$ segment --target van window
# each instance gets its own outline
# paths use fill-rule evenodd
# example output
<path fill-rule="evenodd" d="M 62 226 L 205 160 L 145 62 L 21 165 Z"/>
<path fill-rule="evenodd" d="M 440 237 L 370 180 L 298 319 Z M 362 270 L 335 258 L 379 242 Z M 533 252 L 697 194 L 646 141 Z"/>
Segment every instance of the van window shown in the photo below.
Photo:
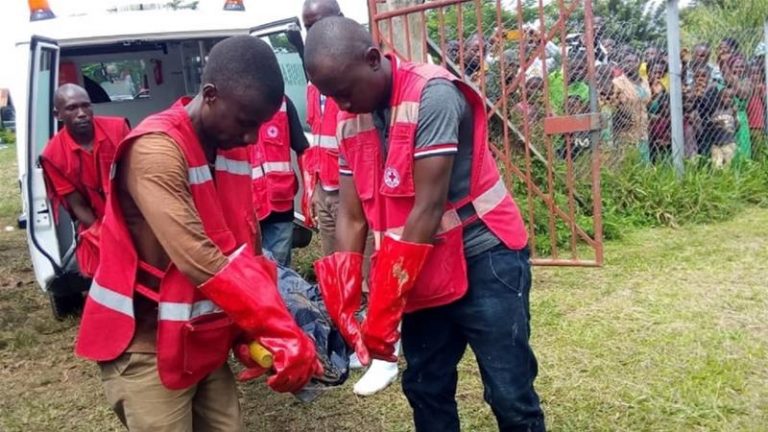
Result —
<path fill-rule="evenodd" d="M 32 160 L 36 160 L 43 150 L 48 141 L 54 135 L 53 110 L 53 91 L 55 88 L 55 72 L 53 68 L 58 54 L 57 50 L 43 46 L 40 51 L 40 56 L 38 60 L 37 69 L 34 73 L 32 83 L 35 100 L 33 106 L 34 113 L 30 113 L 30 118 L 34 118 L 32 136 L 28 138 L 35 140 L 33 141 L 31 149 L 34 152 Z"/>
<path fill-rule="evenodd" d="M 123 101 L 150 98 L 150 93 L 147 78 L 147 63 L 143 60 L 124 60 L 83 64 L 81 70 L 86 86 L 99 86 L 110 100 L 102 100 L 98 99 L 93 103 Z"/>
<path fill-rule="evenodd" d="M 267 35 L 261 38 L 271 45 L 279 63 L 285 84 L 285 93 L 293 102 L 303 125 L 307 130 L 306 119 L 306 93 L 307 83 L 302 56 L 300 55 L 299 48 L 290 41 L 286 32 L 280 32 Z"/>
<path fill-rule="evenodd" d="M 209 53 L 213 46 L 223 39 L 214 37 L 213 39 L 187 40 L 182 42 L 180 47 L 181 51 L 182 63 L 185 88 L 186 95 L 192 97 L 196 95 L 200 89 L 203 69 Z"/>

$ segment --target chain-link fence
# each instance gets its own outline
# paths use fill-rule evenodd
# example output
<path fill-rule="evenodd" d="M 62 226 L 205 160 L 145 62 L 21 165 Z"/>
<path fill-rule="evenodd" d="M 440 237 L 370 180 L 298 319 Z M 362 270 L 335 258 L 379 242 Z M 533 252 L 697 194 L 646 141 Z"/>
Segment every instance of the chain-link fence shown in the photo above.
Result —
<path fill-rule="evenodd" d="M 673 149 L 680 149 L 690 166 L 717 169 L 739 160 L 748 160 L 765 151 L 766 110 L 765 33 L 762 27 L 739 28 L 738 24 L 685 27 L 676 37 L 682 47 L 680 59 L 669 58 L 664 5 L 630 0 L 623 7 L 607 1 L 463 0 L 426 0 L 391 9 L 381 8 L 373 0 L 374 32 L 385 48 L 412 60 L 440 64 L 475 87 L 485 97 L 491 147 L 508 184 L 516 192 L 540 257 L 539 263 L 590 263 L 589 248 L 598 263 L 601 258 L 601 176 L 634 168 L 672 164 Z M 673 102 L 671 66 L 680 66 L 681 98 Z M 682 126 L 673 131 L 674 106 L 682 106 Z M 768 20 L 768 9 L 757 8 L 755 13 Z M 683 136 L 684 143 L 673 142 L 674 136 Z M 612 6 L 621 10 L 612 14 Z"/>

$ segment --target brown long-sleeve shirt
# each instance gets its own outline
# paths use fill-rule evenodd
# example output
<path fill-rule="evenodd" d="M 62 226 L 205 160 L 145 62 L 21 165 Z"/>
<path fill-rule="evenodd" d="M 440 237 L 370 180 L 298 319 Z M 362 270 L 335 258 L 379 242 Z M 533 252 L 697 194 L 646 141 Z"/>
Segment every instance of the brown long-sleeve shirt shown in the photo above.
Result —
<path fill-rule="evenodd" d="M 166 134 L 148 134 L 137 139 L 120 162 L 117 173 L 117 193 L 126 223 L 138 255 L 139 259 L 159 269 L 166 269 L 171 262 L 196 285 L 205 282 L 227 264 L 227 258 L 206 235 L 198 212 L 195 208 L 188 181 L 188 166 L 182 151 Z M 137 327 L 129 352 L 155 352 L 155 345 L 157 321 L 157 304 L 138 295 L 135 299 Z"/>

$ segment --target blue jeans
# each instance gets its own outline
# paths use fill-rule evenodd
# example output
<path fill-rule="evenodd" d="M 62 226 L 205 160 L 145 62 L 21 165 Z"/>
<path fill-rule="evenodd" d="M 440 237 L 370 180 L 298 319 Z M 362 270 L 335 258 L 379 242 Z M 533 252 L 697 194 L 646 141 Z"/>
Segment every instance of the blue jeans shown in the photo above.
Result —
<path fill-rule="evenodd" d="M 262 248 L 270 252 L 278 263 L 286 267 L 290 267 L 291 257 L 291 252 L 293 232 L 294 227 L 292 222 L 278 222 L 274 223 L 264 223 L 260 224 L 262 240 Z"/>
<path fill-rule="evenodd" d="M 529 293 L 531 285 L 531 277 L 528 248 L 518 251 L 510 250 L 503 245 L 498 245 L 490 250 L 467 259 L 469 286 L 467 294 L 460 300 L 448 305 L 415 312 L 404 316 L 402 324 L 402 347 L 408 365 L 402 377 L 403 390 L 414 412 L 414 420 L 417 431 L 459 432 L 460 427 L 455 396 L 458 378 L 457 365 L 463 356 L 468 343 L 475 353 L 484 386 L 484 399 L 491 406 L 501 432 L 541 432 L 545 431 L 544 416 L 533 385 L 537 372 L 537 361 L 529 344 L 530 330 Z"/>

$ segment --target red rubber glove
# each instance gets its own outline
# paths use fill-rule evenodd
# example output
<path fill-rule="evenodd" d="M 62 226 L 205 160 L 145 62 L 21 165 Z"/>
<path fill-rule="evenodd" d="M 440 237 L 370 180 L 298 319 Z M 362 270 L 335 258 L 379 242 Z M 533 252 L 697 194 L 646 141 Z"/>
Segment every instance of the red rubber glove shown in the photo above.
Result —
<path fill-rule="evenodd" d="M 90 227 L 84 230 L 79 233 L 78 242 L 75 254 L 80 270 L 81 274 L 90 278 L 94 277 L 99 264 L 99 256 L 100 250 L 99 248 L 100 240 L 101 220 L 96 220 Z"/>
<path fill-rule="evenodd" d="M 237 377 L 237 381 L 244 382 L 258 378 L 268 371 L 264 368 L 263 368 L 256 363 L 250 355 L 249 344 L 242 340 L 240 340 L 233 345 L 233 353 L 238 360 L 246 369 L 240 372 Z"/>
<path fill-rule="evenodd" d="M 337 252 L 315 262 L 314 266 L 320 290 L 330 317 L 348 344 L 353 347 L 361 363 L 367 366 L 370 362 L 370 357 L 361 337 L 360 326 L 355 317 L 356 312 L 360 308 L 362 296 L 362 273 L 363 255 L 359 253 L 347 252 Z"/>
<path fill-rule="evenodd" d="M 267 383 L 274 391 L 295 393 L 303 388 L 314 375 L 322 374 L 322 366 L 317 359 L 314 342 L 295 324 L 276 288 L 277 277 L 275 264 L 262 256 L 256 256 L 245 246 L 230 256 L 230 262 L 211 279 L 199 286 L 204 295 L 224 310 L 250 338 L 257 341 L 273 354 L 275 374 L 268 379 Z"/>
<path fill-rule="evenodd" d="M 305 219 L 303 224 L 310 228 L 315 228 L 315 219 L 314 210 L 312 206 L 312 199 L 316 182 L 313 172 L 313 167 L 308 162 L 307 158 L 310 151 L 306 150 L 298 159 L 299 171 L 300 171 L 303 184 L 303 193 L 301 199 L 301 211 Z"/>
<path fill-rule="evenodd" d="M 429 244 L 410 243 L 397 240 L 388 236 L 384 236 L 380 249 L 377 253 L 372 282 L 367 315 L 362 326 L 362 335 L 364 343 L 373 358 L 393 362 L 398 359 L 394 352 L 396 342 L 400 339 L 400 333 L 398 329 L 405 307 L 408 295 L 424 265 L 433 246 Z"/>

